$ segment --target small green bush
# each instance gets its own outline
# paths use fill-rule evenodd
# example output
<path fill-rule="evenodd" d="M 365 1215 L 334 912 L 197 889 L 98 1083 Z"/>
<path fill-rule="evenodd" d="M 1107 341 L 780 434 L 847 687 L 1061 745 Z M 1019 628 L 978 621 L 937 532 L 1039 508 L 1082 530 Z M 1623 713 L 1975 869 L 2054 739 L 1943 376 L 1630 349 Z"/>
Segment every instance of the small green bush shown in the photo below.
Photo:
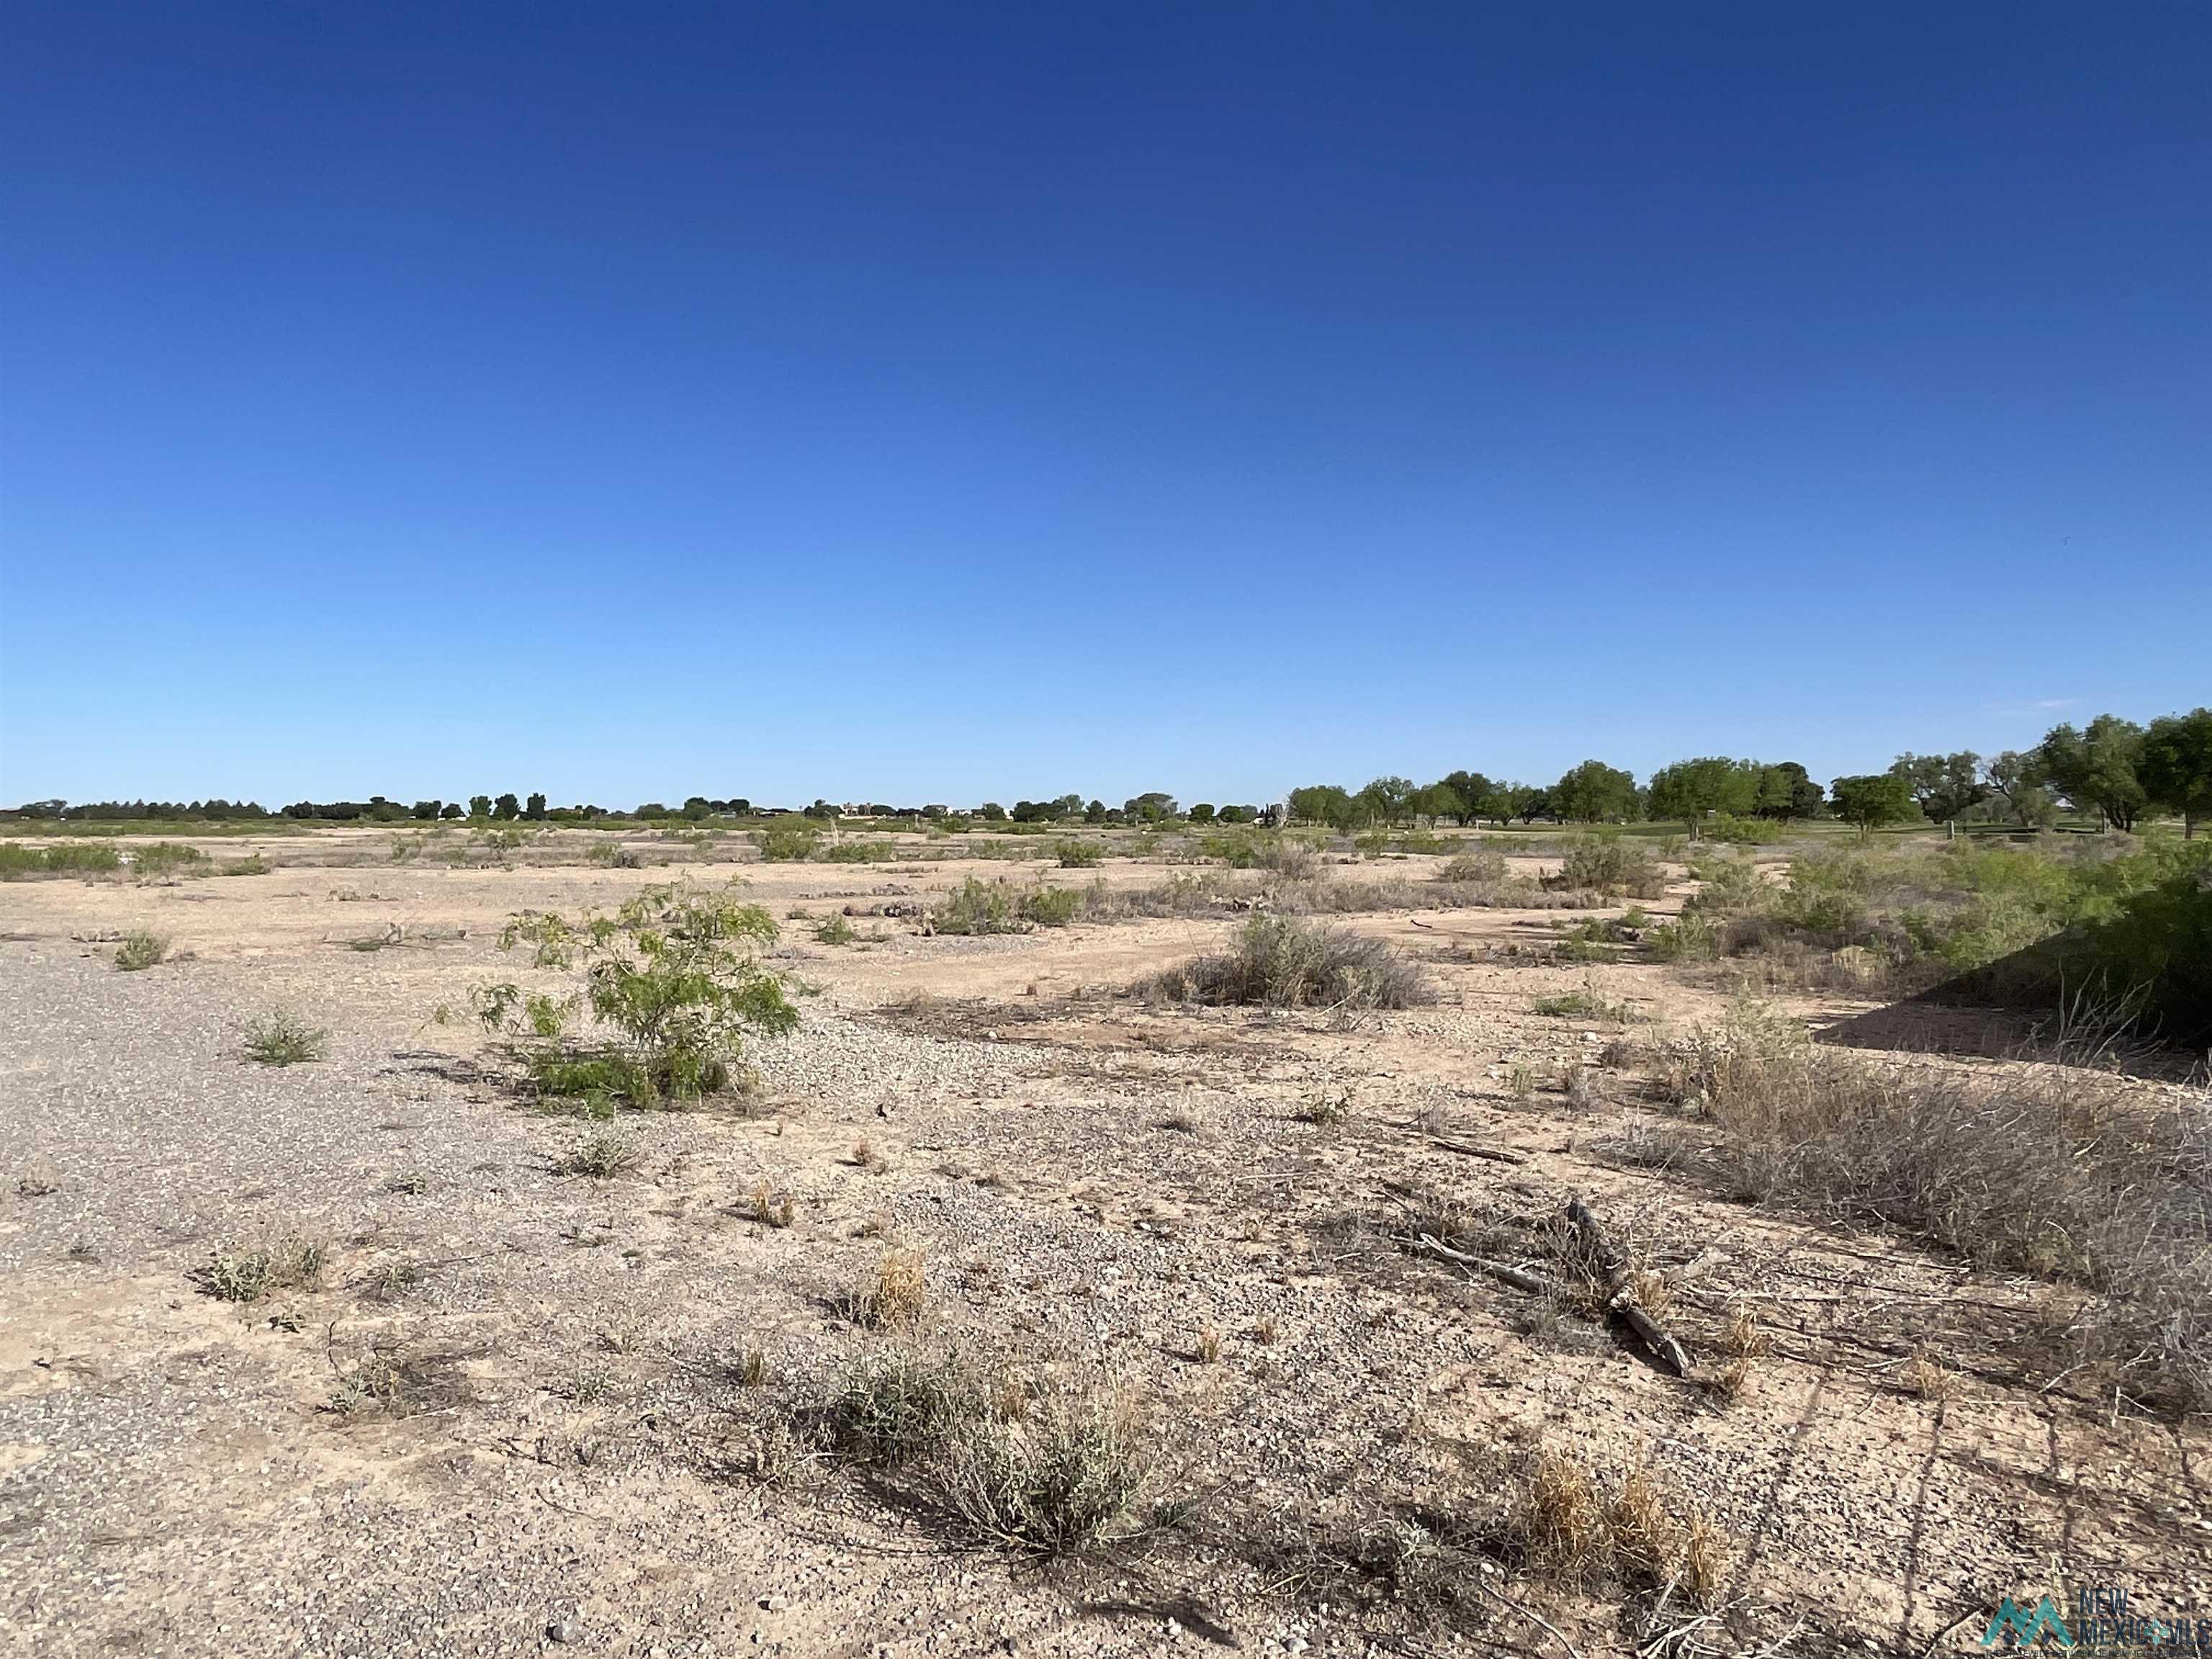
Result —
<path fill-rule="evenodd" d="M 123 971 L 143 970 L 159 963 L 166 958 L 170 941 L 166 935 L 143 930 L 133 930 L 125 935 L 115 955 L 115 967 Z"/>
<path fill-rule="evenodd" d="M 1040 927 L 1055 927 L 1067 925 L 1074 917 L 1082 905 L 1083 896 L 1077 890 L 1041 886 L 1021 896 L 1019 907 L 1024 920 Z"/>
<path fill-rule="evenodd" d="M 320 1060 L 327 1054 L 329 1033 L 326 1029 L 310 1028 L 295 1016 L 281 1011 L 263 1020 L 250 1023 L 246 1027 L 245 1049 L 247 1057 L 263 1065 L 278 1066 Z"/>
<path fill-rule="evenodd" d="M 857 841 L 844 842 L 822 849 L 817 855 L 820 861 L 836 863 L 877 863 L 891 861 L 895 855 L 892 843 L 886 840 Z"/>
<path fill-rule="evenodd" d="M 183 869 L 198 872 L 210 862 L 205 852 L 185 843 L 157 842 L 137 848 L 133 853 L 133 869 L 141 880 L 157 879 Z"/>
<path fill-rule="evenodd" d="M 118 869 L 120 862 L 117 848 L 107 843 L 64 843 L 40 848 L 25 847 L 18 842 L 0 842 L 0 879 L 15 879 L 28 875 L 106 872 Z"/>
<path fill-rule="evenodd" d="M 771 862 L 795 862 L 806 860 L 813 855 L 818 842 L 818 832 L 808 826 L 793 825 L 775 825 L 760 832 L 757 840 L 763 860 Z"/>

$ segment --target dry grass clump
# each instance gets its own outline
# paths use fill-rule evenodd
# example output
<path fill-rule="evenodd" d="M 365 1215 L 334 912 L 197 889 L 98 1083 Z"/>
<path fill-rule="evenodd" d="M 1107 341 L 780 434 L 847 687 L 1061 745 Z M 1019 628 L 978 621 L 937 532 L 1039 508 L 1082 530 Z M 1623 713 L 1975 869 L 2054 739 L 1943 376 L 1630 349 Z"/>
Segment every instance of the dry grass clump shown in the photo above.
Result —
<path fill-rule="evenodd" d="M 1494 847 L 1482 846 L 1455 856 L 1439 868 L 1433 878 L 1437 882 L 1449 884 L 1500 884 L 1507 878 L 1508 866 L 1504 854 Z"/>
<path fill-rule="evenodd" d="M 2110 1074 L 2038 1062 L 1980 1073 L 1933 1066 L 1898 1068 L 1814 1046 L 1799 1027 L 1747 1006 L 1673 1056 L 1667 1083 L 1680 1099 L 1702 1109 L 1722 1130 L 1719 1169 L 1738 1197 L 1899 1226 L 1990 1266 L 2073 1281 L 2099 1294 L 2067 1329 L 2077 1364 L 2106 1364 L 2116 1386 L 2181 1410 L 2212 1408 L 2212 1104 L 2202 1094 L 2154 1098 Z"/>
<path fill-rule="evenodd" d="M 246 1250 L 215 1252 L 197 1276 L 203 1292 L 217 1299 L 251 1304 L 274 1291 L 319 1289 L 327 1264 L 327 1249 L 322 1243 L 289 1235 L 270 1245 Z"/>
<path fill-rule="evenodd" d="M 1908 1391 L 1922 1400 L 1941 1401 L 1955 1398 L 1962 1389 L 1962 1380 L 1958 1372 L 1945 1365 L 1925 1348 L 1917 1351 L 1899 1372 L 1899 1383 Z"/>
<path fill-rule="evenodd" d="M 641 1155 L 635 1144 L 623 1134 L 609 1130 L 598 1130 L 585 1136 L 555 1164 L 555 1173 L 608 1181 L 636 1166 Z"/>
<path fill-rule="evenodd" d="M 1245 923 L 1227 954 L 1197 957 L 1150 981 L 1152 993 L 1168 999 L 1217 1006 L 1321 1006 L 1350 1010 L 1401 1009 L 1434 1003 L 1437 994 L 1421 969 L 1386 942 L 1279 916 L 1260 915 Z"/>
<path fill-rule="evenodd" d="M 1721 1589 L 1730 1557 L 1724 1536 L 1711 1519 L 1644 1468 L 1632 1469 L 1607 1493 L 1589 1466 L 1571 1455 L 1545 1448 L 1531 1460 L 1508 1525 L 1510 1534 L 1534 1571 L 1569 1584 L 1607 1578 L 1644 1588 L 1671 1587 L 1695 1606 L 1710 1606 Z"/>
<path fill-rule="evenodd" d="M 778 1188 L 764 1177 L 757 1182 L 746 1200 L 745 1213 L 758 1224 L 776 1230 L 787 1229 L 794 1224 L 796 1214 L 795 1195 L 787 1189 Z"/>
<path fill-rule="evenodd" d="M 1547 888 L 1651 899 L 1663 896 L 1667 887 L 1663 869 L 1644 850 L 1612 838 L 1593 837 L 1575 842 L 1567 848 L 1559 872 L 1544 878 Z"/>
<path fill-rule="evenodd" d="M 918 1322 L 927 1298 L 927 1264 L 919 1251 L 905 1248 L 886 1249 L 872 1270 L 858 1284 L 848 1289 L 838 1300 L 842 1311 L 856 1323 L 873 1328 L 896 1327 L 910 1328 Z"/>

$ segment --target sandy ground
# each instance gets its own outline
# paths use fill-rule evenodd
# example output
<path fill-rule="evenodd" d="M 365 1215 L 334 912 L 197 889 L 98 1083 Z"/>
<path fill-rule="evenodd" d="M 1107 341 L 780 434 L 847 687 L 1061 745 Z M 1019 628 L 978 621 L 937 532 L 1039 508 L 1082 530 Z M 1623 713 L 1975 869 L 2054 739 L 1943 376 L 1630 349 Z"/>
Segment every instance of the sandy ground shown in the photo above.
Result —
<path fill-rule="evenodd" d="M 1650 1640 L 1650 1609 L 1481 1564 L 1448 1618 L 1318 1564 L 1410 1516 L 1493 1503 L 1516 1455 L 1554 1444 L 1613 1471 L 1646 1466 L 1710 1508 L 1735 1541 L 1723 1613 L 1673 1650 L 1925 1653 L 1972 1649 L 1996 1598 L 2100 1583 L 2212 1612 L 2212 1496 L 2204 1434 L 2077 1396 L 2032 1351 L 2037 1286 L 1976 1274 L 1882 1237 L 1844 1237 L 1740 1205 L 1629 1154 L 1662 1112 L 1618 1055 L 1583 1108 L 1550 1080 L 1624 1034 L 1644 1042 L 1721 1015 L 1723 995 L 1659 966 L 1549 961 L 1553 914 L 1491 911 L 1351 917 L 1428 963 L 1439 1004 L 1364 1019 L 1148 1006 L 1124 987 L 1226 936 L 1234 917 L 1138 921 L 985 939 L 920 937 L 911 920 L 866 914 L 1006 865 L 697 866 L 698 879 L 741 875 L 774 916 L 852 908 L 862 943 L 830 947 L 788 921 L 775 963 L 805 983 L 800 1031 L 756 1052 L 761 1091 L 740 1105 L 625 1119 L 642 1162 L 609 1183 L 554 1173 L 580 1128 L 522 1106 L 465 1013 L 470 989 L 497 977 L 562 986 L 495 948 L 510 913 L 605 903 L 678 871 L 524 862 L 509 870 L 387 861 L 386 836 L 264 840 L 270 873 L 143 885 L 115 877 L 0 886 L 0 1650 L 28 1654 L 869 1654 L 1629 1652 Z M 822 1395 L 847 1361 L 886 1342 L 836 1310 L 890 1240 L 923 1254 L 932 1289 L 922 1345 L 1046 1375 L 1109 1378 L 1143 1414 L 1158 1494 L 1201 1499 L 1182 1521 L 1091 1562 L 1046 1565 L 978 1546 L 903 1493 L 827 1461 L 772 1486 L 737 1474 L 765 1424 Z M 1735 1401 L 1665 1373 L 1600 1326 L 1533 1317 L 1529 1297 L 1407 1250 L 1407 1213 L 1434 1197 L 1527 1236 L 1578 1192 L 1680 1289 L 1673 1322 L 1703 1353 L 1731 1306 L 1750 1307 L 1776 1342 Z M 194 1276 L 213 1253 L 293 1235 L 328 1243 L 324 1285 L 241 1306 L 200 1294 Z M 272 1071 L 242 1058 L 244 1024 L 282 1007 L 331 1031 L 326 1060 Z M 375 1352 L 404 1359 L 415 1389 L 405 1413 L 331 1411 L 337 1380 Z M 1637 1016 L 1626 1033 L 1536 1015 L 1536 997 L 1589 984 Z M 139 974 L 114 969 L 112 935 L 139 926 L 168 933 L 177 958 Z M 1950 1398 L 1922 1398 L 1899 1376 L 1923 1345 L 1960 1374 Z M 763 1178 L 797 1200 L 790 1228 L 758 1224 L 744 1200 Z M 1510 1164 L 1449 1152 L 1436 1133 L 1519 1154 Z M 1316 1124 L 1300 1108 L 1348 1092 L 1349 1116 Z M 1116 860 L 1107 880 L 1158 881 L 1162 867 Z M 1796 1007 L 1817 1024 L 1864 1011 L 1835 1001 Z M 737 1360 L 763 1352 L 767 1386 L 745 1388 Z"/>

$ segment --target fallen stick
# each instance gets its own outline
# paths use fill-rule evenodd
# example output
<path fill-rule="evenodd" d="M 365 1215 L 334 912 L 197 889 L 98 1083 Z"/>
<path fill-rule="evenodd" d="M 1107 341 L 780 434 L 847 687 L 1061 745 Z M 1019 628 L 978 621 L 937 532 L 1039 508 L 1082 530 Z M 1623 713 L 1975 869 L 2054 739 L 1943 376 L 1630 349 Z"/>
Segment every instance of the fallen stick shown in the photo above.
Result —
<path fill-rule="evenodd" d="M 1454 1249 L 1428 1234 L 1417 1235 L 1419 1244 L 1429 1253 L 1448 1261 L 1485 1273 L 1514 1288 L 1533 1294 L 1545 1295 L 1550 1292 L 1550 1284 L 1540 1276 Z"/>
<path fill-rule="evenodd" d="M 1445 1151 L 1499 1163 L 1515 1165 L 1525 1165 L 1528 1161 L 1526 1155 L 1502 1148 L 1485 1146 L 1439 1136 L 1431 1136 L 1431 1144 Z"/>
<path fill-rule="evenodd" d="M 1583 1233 L 1607 1277 L 1607 1310 L 1629 1327 L 1653 1355 L 1678 1376 L 1686 1376 L 1692 1364 L 1686 1346 L 1651 1318 L 1638 1301 L 1629 1278 L 1628 1259 L 1613 1243 L 1587 1205 L 1578 1196 L 1569 1199 L 1566 1212 L 1571 1222 Z"/>

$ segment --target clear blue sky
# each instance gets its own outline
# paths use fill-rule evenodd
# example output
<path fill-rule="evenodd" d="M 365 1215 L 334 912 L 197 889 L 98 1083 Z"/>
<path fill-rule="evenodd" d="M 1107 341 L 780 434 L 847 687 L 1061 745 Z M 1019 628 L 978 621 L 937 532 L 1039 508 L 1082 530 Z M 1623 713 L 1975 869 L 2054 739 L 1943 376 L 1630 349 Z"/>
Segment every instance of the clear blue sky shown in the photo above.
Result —
<path fill-rule="evenodd" d="M 2166 713 L 2212 697 L 2212 11 L 2200 5 L 1607 6 L 91 5 L 8 3 L 0 68 L 0 797 L 458 795 L 508 788 L 617 804 L 687 794 L 954 800 L 1167 789 L 1188 800 L 1275 798 L 1291 783 L 1470 768 L 1542 781 L 1590 755 L 1636 770 L 1698 752 L 1801 759 L 1821 779 L 1914 749 L 2022 745 L 2057 718 Z"/>

